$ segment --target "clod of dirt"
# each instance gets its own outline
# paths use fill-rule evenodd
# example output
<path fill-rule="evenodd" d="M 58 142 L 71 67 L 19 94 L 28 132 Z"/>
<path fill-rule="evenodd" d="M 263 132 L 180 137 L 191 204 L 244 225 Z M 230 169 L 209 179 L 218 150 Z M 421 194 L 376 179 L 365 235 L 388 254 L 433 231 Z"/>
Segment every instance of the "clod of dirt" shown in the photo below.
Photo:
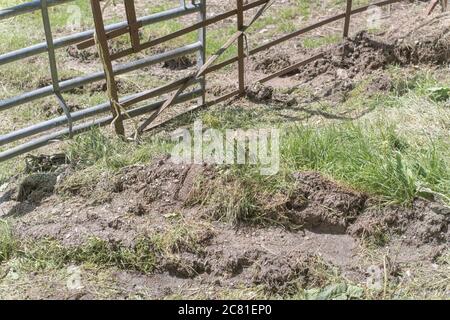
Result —
<path fill-rule="evenodd" d="M 167 271 L 171 275 L 180 278 L 193 278 L 203 273 L 210 271 L 209 263 L 195 254 L 189 253 L 183 253 L 176 256 L 171 257 L 164 262 L 160 268 L 161 271 Z"/>
<path fill-rule="evenodd" d="M 367 197 L 366 195 L 343 187 L 327 179 L 315 172 L 301 172 L 294 175 L 297 185 L 293 196 L 289 203 L 294 221 L 298 224 L 303 225 L 304 228 L 320 232 L 333 233 L 345 233 L 347 228 L 358 216 L 364 208 Z"/>
<path fill-rule="evenodd" d="M 391 78 L 387 75 L 380 73 L 382 74 L 375 75 L 368 86 L 366 88 L 366 92 L 367 90 L 369 96 L 374 93 L 379 92 L 387 92 L 392 90 L 393 88 L 393 82 Z"/>
<path fill-rule="evenodd" d="M 17 194 L 17 201 L 21 202 L 28 201 L 35 203 L 39 203 L 43 199 L 49 196 L 53 193 L 56 183 L 57 179 L 57 175 L 53 173 L 39 173 L 30 175 L 24 178 L 18 187 Z"/>
<path fill-rule="evenodd" d="M 73 169 L 69 167 L 68 170 L 62 172 L 58 177 L 57 183 L 55 187 L 55 193 L 62 195 L 79 196 L 85 198 L 87 203 L 92 205 L 106 203 L 110 202 L 115 193 L 121 192 L 122 188 L 121 182 L 119 181 L 118 177 L 105 173 L 104 173 L 96 180 L 91 181 L 88 175 L 79 177 L 78 175 L 73 176 Z"/>
<path fill-rule="evenodd" d="M 52 155 L 42 155 L 36 156 L 32 155 L 28 155 L 25 160 L 26 164 L 26 170 L 25 168 L 26 173 L 45 172 L 54 172 L 61 168 L 61 166 L 70 163 L 65 154 L 54 154 Z"/>
<path fill-rule="evenodd" d="M 105 82 L 98 82 L 87 85 L 87 89 L 91 95 L 98 92 L 106 92 L 107 90 L 107 83 Z M 118 91 L 120 92 L 124 90 L 126 86 L 122 80 L 118 79 L 115 80 L 115 84 L 116 86 Z"/>
<path fill-rule="evenodd" d="M 258 82 L 257 82 L 246 88 L 246 94 L 247 98 L 254 102 L 267 102 L 267 101 L 272 99 L 274 91 L 273 87 L 268 86 L 264 86 L 264 85 Z"/>
<path fill-rule="evenodd" d="M 381 208 L 374 206 L 368 209 L 362 214 L 358 218 L 354 224 L 348 230 L 351 235 L 362 237 L 377 237 L 380 233 L 395 235 L 401 235 L 403 240 L 415 245 L 419 245 L 429 243 L 450 243 L 450 231 L 448 227 L 450 220 L 450 208 L 435 202 L 429 202 L 425 200 L 418 199 L 413 202 L 412 208 L 407 208 L 392 206 Z"/>
<path fill-rule="evenodd" d="M 64 114 L 65 114 L 64 111 L 56 100 L 45 103 L 43 106 L 43 111 L 45 112 L 45 116 L 47 117 L 58 116 Z M 69 112 L 73 112 L 81 109 L 81 106 L 74 104 L 68 103 L 67 106 Z"/>
<path fill-rule="evenodd" d="M 68 46 L 66 50 L 67 54 L 71 57 L 77 59 L 79 62 L 84 63 L 89 63 L 93 61 L 94 60 L 99 58 L 98 52 L 95 50 L 90 49 L 84 50 L 80 50 L 75 46 Z"/>
<path fill-rule="evenodd" d="M 163 67 L 163 68 L 167 68 L 171 70 L 184 70 L 189 68 L 195 65 L 196 61 L 189 58 L 190 57 L 183 56 L 182 57 L 171 59 L 164 62 Z"/>
<path fill-rule="evenodd" d="M 313 268 L 317 258 L 307 255 L 302 255 L 292 252 L 291 254 L 281 257 L 276 257 L 268 255 L 264 256 L 255 267 L 253 271 L 253 282 L 258 285 L 263 285 L 268 290 L 275 293 L 284 293 L 298 289 L 300 287 L 304 287 L 314 279 L 309 279 L 310 268 Z"/>
<path fill-rule="evenodd" d="M 265 74 L 270 74 L 274 73 L 291 65 L 291 61 L 289 55 L 287 54 L 277 52 L 271 54 L 266 53 L 263 55 L 259 55 L 253 60 L 259 61 L 253 65 L 253 71 L 259 71 Z M 299 72 L 298 70 L 294 70 L 289 73 L 283 76 L 291 76 Z"/>
<path fill-rule="evenodd" d="M 277 92 L 272 86 L 268 86 L 257 82 L 251 85 L 246 87 L 246 97 L 251 101 L 255 103 L 267 103 L 269 102 L 275 104 L 287 106 L 291 106 L 296 104 L 297 102 L 296 98 L 291 96 L 287 94 Z"/>
<path fill-rule="evenodd" d="M 159 205 L 160 210 L 164 211 L 164 207 L 170 210 L 173 206 L 182 205 L 187 199 L 196 180 L 203 176 L 213 175 L 211 167 L 199 165 L 185 164 L 174 164 L 169 157 L 161 157 L 159 160 L 155 161 L 153 165 L 149 166 L 132 167 L 124 170 L 120 178 L 120 182 L 125 192 L 130 192 L 138 195 L 142 207 L 139 211 L 144 211 L 142 208 L 154 207 Z"/>
<path fill-rule="evenodd" d="M 212 274 L 219 277 L 230 278 L 236 277 L 242 273 L 244 269 L 248 268 L 254 264 L 260 258 L 263 253 L 263 251 L 255 249 L 246 249 L 242 251 L 237 251 L 233 250 L 227 251 L 222 250 L 214 251 L 209 252 L 208 259 L 210 260 L 211 270 Z"/>
<path fill-rule="evenodd" d="M 40 88 L 51 86 L 53 82 L 51 77 L 49 76 L 42 76 L 44 77 L 40 77 L 37 84 L 37 87 Z M 65 92 L 73 94 L 78 94 L 83 93 L 82 91 L 83 87 L 82 86 L 80 87 L 72 88 L 72 89 L 65 91 Z M 58 81 L 63 82 L 61 81 L 66 81 L 72 79 L 69 77 L 63 77 Z"/>

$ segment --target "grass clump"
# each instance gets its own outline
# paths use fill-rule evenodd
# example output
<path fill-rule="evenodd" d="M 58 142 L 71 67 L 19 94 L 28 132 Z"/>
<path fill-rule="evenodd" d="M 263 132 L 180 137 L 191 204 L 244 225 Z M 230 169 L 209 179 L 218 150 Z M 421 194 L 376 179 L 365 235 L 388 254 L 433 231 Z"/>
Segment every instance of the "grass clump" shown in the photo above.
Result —
<path fill-rule="evenodd" d="M 114 266 L 126 270 L 135 270 L 145 273 L 149 273 L 153 272 L 156 266 L 156 256 L 153 242 L 146 238 L 139 239 L 132 248 L 125 247 L 94 238 L 90 240 L 87 244 L 81 247 L 70 250 L 69 255 L 74 262 L 79 263 L 89 263 L 100 266 Z"/>
<path fill-rule="evenodd" d="M 14 237 L 9 225 L 7 221 L 0 219 L 0 263 L 8 260 L 14 256 L 18 248 L 18 241 Z"/>
<path fill-rule="evenodd" d="M 116 137 L 108 137 L 98 128 L 94 128 L 85 134 L 77 136 L 69 142 L 67 150 L 67 156 L 71 163 L 80 166 L 91 166 L 95 165 L 103 168 L 115 170 L 127 166 L 139 163 L 144 163 L 148 162 L 156 155 L 164 152 L 168 150 L 170 145 L 168 141 L 157 139 L 150 141 L 144 141 L 138 145 L 124 141 Z"/>
<path fill-rule="evenodd" d="M 206 206 L 210 209 L 210 217 L 215 220 L 223 221 L 232 225 L 238 225 L 243 223 L 252 224 L 274 224 L 289 225 L 289 219 L 283 214 L 284 206 L 291 194 L 293 183 L 281 173 L 274 176 L 269 176 L 261 175 L 258 166 L 242 166 L 235 165 L 233 166 L 223 167 L 217 178 L 212 180 L 206 179 L 202 179 L 198 180 L 190 196 L 188 203 L 192 205 L 198 204 Z"/>
<path fill-rule="evenodd" d="M 130 246 L 93 237 L 80 245 L 66 245 L 54 239 L 43 239 L 33 242 L 29 241 L 21 242 L 14 238 L 6 222 L 0 219 L 0 264 L 13 258 L 18 260 L 22 269 L 31 272 L 39 270 L 51 270 L 60 269 L 71 264 L 91 266 L 95 268 L 109 268 L 114 267 L 124 270 L 132 270 L 147 274 L 153 273 L 162 259 L 167 258 L 173 258 L 181 252 L 199 253 L 202 249 L 202 243 L 210 238 L 213 230 L 206 224 L 192 226 L 184 220 L 177 221 L 166 230 L 152 235 L 139 237 Z"/>
<path fill-rule="evenodd" d="M 414 146 L 404 137 L 397 134 L 395 125 L 388 125 L 381 123 L 362 123 L 358 124 L 347 123 L 318 128 L 299 126 L 292 128 L 286 135 L 282 148 L 282 153 L 287 166 L 295 170 L 317 170 L 364 191 L 380 195 L 390 202 L 400 203 L 404 204 L 410 202 L 425 187 L 433 192 L 449 196 L 450 174 L 448 144 L 443 141 L 431 141 L 427 144 L 420 147 Z"/>
<path fill-rule="evenodd" d="M 66 151 L 67 157 L 73 168 L 75 169 L 72 174 L 68 175 L 61 184 L 58 189 L 62 194 L 75 194 L 81 191 L 86 194 L 94 190 L 99 180 L 103 177 L 109 177 L 117 171 L 127 166 L 146 163 L 150 162 L 155 156 L 168 152 L 171 144 L 169 141 L 158 139 L 143 142 L 139 144 L 124 141 L 117 137 L 108 137 L 98 128 L 94 128 L 84 134 L 77 136 L 69 142 Z"/>
<path fill-rule="evenodd" d="M 153 272 L 156 266 L 156 256 L 153 243 L 148 239 L 144 238 L 137 240 L 133 247 L 126 247 L 115 243 L 111 243 L 101 239 L 95 238 L 91 238 L 84 244 L 80 246 L 65 246 L 56 240 L 46 239 L 42 240 L 37 243 L 29 243 L 24 245 L 21 256 L 24 269 L 33 270 L 42 270 L 60 268 L 71 263 L 80 264 L 89 264 L 103 268 L 108 267 L 115 267 L 126 270 L 134 270 L 145 273 L 149 273 Z"/>
<path fill-rule="evenodd" d="M 158 233 L 152 237 L 152 241 L 155 245 L 156 249 L 164 254 L 168 255 L 185 251 L 194 252 L 200 251 L 199 242 L 199 233 L 194 230 L 190 228 L 184 223 L 177 223 L 176 225 L 163 233 Z"/>

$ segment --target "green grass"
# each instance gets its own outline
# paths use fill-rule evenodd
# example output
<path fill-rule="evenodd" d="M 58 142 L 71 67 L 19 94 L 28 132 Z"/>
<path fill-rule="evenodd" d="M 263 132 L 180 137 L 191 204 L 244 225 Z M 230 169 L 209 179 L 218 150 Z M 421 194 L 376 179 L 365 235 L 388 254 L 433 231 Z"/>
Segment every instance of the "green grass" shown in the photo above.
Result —
<path fill-rule="evenodd" d="M 156 266 L 156 257 L 152 242 L 147 239 L 139 239 L 133 247 L 125 247 L 118 244 L 112 244 L 104 240 L 96 238 L 92 238 L 81 246 L 65 246 L 56 240 L 46 239 L 33 242 L 22 242 L 18 248 L 16 248 L 8 258 L 18 258 L 21 262 L 21 268 L 26 271 L 32 272 L 49 269 L 59 269 L 63 267 L 74 263 L 79 265 L 83 264 L 96 266 L 98 268 L 116 267 L 121 269 L 134 270 L 145 273 L 149 273 L 153 272 Z"/>
<path fill-rule="evenodd" d="M 236 226 L 242 224 L 255 224 L 260 225 L 277 224 L 291 227 L 289 219 L 282 214 L 282 207 L 289 197 L 291 193 L 293 185 L 291 180 L 282 172 L 274 176 L 265 176 L 260 173 L 258 166 L 246 166 L 233 165 L 219 167 L 219 178 L 212 181 L 202 179 L 198 180 L 189 198 L 188 203 L 192 205 L 197 204 L 206 206 L 213 209 L 209 210 L 211 219 L 224 222 Z"/>
<path fill-rule="evenodd" d="M 333 35 L 328 35 L 317 37 L 310 37 L 303 40 L 302 43 L 303 47 L 310 49 L 320 47 L 324 45 L 335 44 L 341 41 L 343 37 L 339 34 L 331 34 Z"/>
<path fill-rule="evenodd" d="M 9 225 L 7 221 L 3 220 L 0 219 L 0 264 L 4 261 L 9 260 L 15 253 L 19 244 L 17 242 L 13 235 Z"/>
<path fill-rule="evenodd" d="M 18 259 L 22 270 L 32 272 L 50 269 L 59 269 L 71 264 L 92 266 L 96 268 L 109 268 L 114 267 L 125 270 L 133 270 L 148 274 L 153 273 L 161 259 L 175 259 L 178 254 L 184 252 L 200 253 L 203 249 L 201 242 L 203 240 L 202 235 L 213 230 L 206 223 L 200 224 L 192 224 L 179 218 L 172 223 L 164 230 L 135 240 L 133 246 L 128 246 L 93 237 L 89 239 L 82 245 L 64 245 L 55 239 L 43 239 L 35 241 L 20 241 L 14 237 L 7 222 L 0 219 L 0 264 L 12 259 Z"/>
<path fill-rule="evenodd" d="M 385 202 L 401 204 L 407 206 L 418 196 L 439 200 L 450 203 L 450 143 L 441 139 L 429 140 L 418 145 L 414 143 L 414 138 L 408 138 L 399 133 L 396 125 L 383 118 L 376 122 L 338 123 L 322 126 L 295 125 L 283 128 L 285 133 L 281 141 L 281 170 L 276 176 L 263 176 L 259 173 L 258 166 L 223 166 L 219 178 L 214 181 L 198 181 L 197 187 L 191 197 L 191 203 L 212 206 L 211 215 L 213 219 L 236 225 L 243 223 L 260 224 L 273 223 L 289 226 L 289 221 L 277 203 L 285 203 L 292 193 L 293 181 L 290 177 L 297 171 L 314 170 L 354 188 L 376 196 Z"/>
<path fill-rule="evenodd" d="M 394 124 L 380 123 L 373 124 L 352 124 L 334 125 L 323 128 L 315 128 L 300 126 L 292 128 L 284 140 L 282 153 L 288 167 L 298 170 L 314 170 L 322 172 L 338 180 L 370 193 L 379 195 L 389 201 L 403 203 L 409 203 L 414 197 L 418 196 L 424 187 L 438 194 L 450 196 L 450 187 L 449 145 L 444 141 L 431 141 L 426 146 L 417 149 L 411 146 L 404 137 L 398 135 Z"/>
<path fill-rule="evenodd" d="M 131 165 L 149 162 L 155 156 L 163 153 L 169 150 L 172 142 L 162 139 L 151 139 L 141 144 L 137 144 L 129 142 L 125 142 L 119 138 L 106 136 L 99 128 L 94 128 L 85 134 L 76 136 L 74 139 L 69 141 L 66 153 L 68 158 L 71 163 L 80 167 L 96 166 L 100 168 L 115 170 Z"/>

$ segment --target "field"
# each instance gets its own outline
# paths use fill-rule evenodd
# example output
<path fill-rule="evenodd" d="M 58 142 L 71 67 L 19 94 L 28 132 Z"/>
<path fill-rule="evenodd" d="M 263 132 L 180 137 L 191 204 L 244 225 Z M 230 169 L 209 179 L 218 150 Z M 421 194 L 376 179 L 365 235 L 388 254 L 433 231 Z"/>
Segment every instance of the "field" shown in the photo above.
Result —
<path fill-rule="evenodd" d="M 382 19 L 374 26 L 364 13 L 352 19 L 349 39 L 342 40 L 342 20 L 312 31 L 245 59 L 246 94 L 212 106 L 185 113 L 196 101 L 175 105 L 161 115 L 158 127 L 132 142 L 116 138 L 111 127 L 95 129 L 0 164 L 0 299 L 450 299 L 450 285 L 450 12 L 425 15 L 427 3 L 420 1 L 404 1 L 384 9 Z M 228 130 L 275 129 L 279 132 L 279 169 L 273 175 L 262 175 L 263 164 L 176 163 L 169 156 L 175 145 L 171 135 L 178 128 L 193 130 L 193 122 L 201 120 L 204 129 Z M 345 10 L 345 1 L 278 0 L 247 32 L 247 41 L 250 48 Z M 0 100 L 51 84 L 46 53 L 22 61 L 0 66 Z M 126 96 L 186 76 L 196 69 L 196 54 L 117 77 L 119 93 Z M 0 54 L 44 41 L 40 12 L 29 14 L 0 22 Z M 54 97 L 47 97 L 0 113 L 0 135 L 63 114 Z M 79 0 L 50 10 L 55 38 L 93 27 L 89 3 Z M 96 47 L 80 50 L 73 46 L 56 52 L 61 80 L 102 69 Z M 64 93 L 72 112 L 107 101 L 105 82 L 96 82 Z M 236 64 L 207 75 L 209 100 L 237 89 L 238 77 Z M 236 20 L 228 19 L 207 28 L 207 56 L 214 54 L 236 30 Z M 152 39 L 188 26 L 197 18 L 194 14 L 145 28 L 140 37 Z M 196 31 L 159 46 L 120 60 L 124 62 L 169 50 L 196 40 Z M 325 57 L 261 85 L 255 81 L 323 51 Z M 159 0 L 157 5 L 141 0 L 134 1 L 139 16 L 175 7 L 180 1 Z M 207 12 L 211 16 L 234 8 L 235 2 L 208 1 Z M 119 3 L 106 13 L 108 23 L 123 21 L 123 6 Z M 113 52 L 130 44 L 128 37 L 119 37 L 112 45 Z M 238 49 L 233 45 L 218 61 L 233 57 Z M 0 0 L 0 9 L 21 3 L 15 0 Z M 81 14 L 76 26 L 68 22 L 75 9 Z M 128 121 L 126 130 L 135 131 L 136 121 Z M 358 0 L 354 6 L 366 5 L 370 1 Z"/>

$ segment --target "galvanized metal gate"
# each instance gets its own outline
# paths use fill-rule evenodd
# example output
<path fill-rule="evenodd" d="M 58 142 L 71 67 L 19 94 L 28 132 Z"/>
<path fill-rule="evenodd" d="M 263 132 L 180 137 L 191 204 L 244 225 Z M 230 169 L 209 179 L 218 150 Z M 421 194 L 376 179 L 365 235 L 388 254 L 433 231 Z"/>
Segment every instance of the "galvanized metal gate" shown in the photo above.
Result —
<path fill-rule="evenodd" d="M 56 140 L 82 132 L 92 127 L 113 124 L 117 135 L 126 136 L 123 124 L 125 119 L 151 114 L 139 127 L 138 134 L 142 133 L 167 108 L 174 104 L 196 99 L 199 101 L 197 107 L 208 106 L 244 93 L 246 84 L 244 69 L 245 57 L 252 55 L 327 24 L 343 19 L 343 38 L 348 36 L 351 15 L 363 12 L 373 5 L 382 6 L 401 1 L 402 0 L 385 0 L 374 4 L 353 9 L 351 0 L 347 0 L 346 12 L 320 21 L 255 48 L 244 51 L 245 32 L 272 4 L 274 0 L 258 0 L 245 4 L 243 0 L 236 0 L 236 8 L 207 19 L 206 10 L 206 0 L 180 0 L 179 7 L 158 13 L 138 18 L 134 6 L 134 0 L 124 0 L 127 21 L 105 26 L 101 6 L 103 0 L 90 0 L 95 25 L 95 29 L 53 40 L 48 10 L 49 7 L 67 3 L 74 0 L 36 0 L 11 8 L 0 10 L 0 20 L 39 10 L 41 11 L 46 38 L 45 42 L 26 48 L 0 55 L 0 66 L 42 53 L 47 52 L 52 80 L 52 84 L 11 98 L 0 101 L 0 112 L 34 100 L 53 95 L 63 111 L 64 115 L 0 136 L 0 147 L 35 135 L 44 134 L 38 137 L 0 153 L 0 162 L 34 150 Z M 120 98 L 117 93 L 115 77 L 145 67 L 193 53 L 198 53 L 198 69 L 188 76 L 157 88 L 129 96 Z M 100 56 L 103 63 L 104 70 L 84 76 L 62 81 L 59 79 L 55 56 L 55 50 L 76 44 L 81 49 L 98 45 Z M 94 82 L 106 80 L 108 89 L 108 102 L 71 113 L 64 99 L 64 92 Z M 206 75 L 234 63 L 238 63 L 238 82 L 239 86 L 237 90 L 211 101 L 206 101 Z M 168 35 L 142 43 L 138 36 L 138 30 L 142 27 L 189 14 L 196 14 L 198 22 Z M 237 17 L 237 30 L 217 53 L 206 59 L 206 30 L 208 26 L 233 16 Z M 188 45 L 130 62 L 121 64 L 113 64 L 117 59 L 152 47 L 197 30 L 199 31 L 197 41 Z M 263 83 L 323 57 L 323 54 L 318 54 L 281 70 L 258 81 Z M 125 34 L 129 34 L 131 47 L 112 54 L 108 48 L 108 41 Z M 217 64 L 216 60 L 236 41 L 238 46 L 237 56 Z M 172 92 L 169 99 L 134 108 L 134 104 Z M 244 22 L 244 12 L 255 8 L 259 9 L 250 21 Z M 111 113 L 101 118 L 92 119 L 95 115 Z M 197 87 L 187 93 L 183 93 L 187 87 Z M 65 128 L 55 131 L 55 128 L 65 126 Z"/>

